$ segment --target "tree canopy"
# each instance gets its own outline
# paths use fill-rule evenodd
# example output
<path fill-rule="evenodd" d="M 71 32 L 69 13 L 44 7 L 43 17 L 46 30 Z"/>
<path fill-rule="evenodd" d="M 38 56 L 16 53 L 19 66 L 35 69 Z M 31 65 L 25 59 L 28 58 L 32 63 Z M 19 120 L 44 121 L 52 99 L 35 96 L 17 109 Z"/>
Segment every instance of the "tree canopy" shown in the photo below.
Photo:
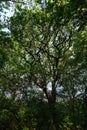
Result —
<path fill-rule="evenodd" d="M 0 123 L 0 130 L 11 130 L 21 130 L 19 129 L 26 130 L 71 130 L 76 129 L 86 130 L 87 126 L 86 122 L 87 120 L 87 57 L 87 2 L 86 0 L 82 1 L 74 0 L 62 0 L 58 1 L 48 0 L 18 1 L 16 0 L 12 1 L 8 0 L 8 1 L 2 0 L 0 3 L 1 20 L 0 23 L 0 82 L 0 108 L 1 112 Z M 13 11 L 12 15 L 8 16 L 4 18 L 4 11 L 9 9 Z M 9 6 L 13 6 L 13 8 Z"/>

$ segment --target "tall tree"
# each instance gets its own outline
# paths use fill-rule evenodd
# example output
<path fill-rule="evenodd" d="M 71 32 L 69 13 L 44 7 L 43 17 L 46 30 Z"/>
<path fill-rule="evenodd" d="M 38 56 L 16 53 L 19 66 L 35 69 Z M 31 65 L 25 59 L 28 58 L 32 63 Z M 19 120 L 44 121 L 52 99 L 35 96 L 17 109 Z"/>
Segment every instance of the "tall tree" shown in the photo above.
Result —
<path fill-rule="evenodd" d="M 12 96 L 13 100 L 16 100 L 18 94 L 26 99 L 30 98 L 29 97 L 29 93 L 33 89 L 38 93 L 42 92 L 45 100 L 48 102 L 50 113 L 51 111 L 51 116 L 49 120 L 50 124 L 51 125 L 53 130 L 59 130 L 60 128 L 59 120 L 57 120 L 56 111 L 56 102 L 58 98 L 59 100 L 58 94 L 60 88 L 62 87 L 68 91 L 68 95 L 70 98 L 70 100 L 75 101 L 76 95 L 78 91 L 78 88 L 76 87 L 78 80 L 79 82 L 79 77 L 75 78 L 73 77 L 73 73 L 76 77 L 75 72 L 78 67 L 76 69 L 74 62 L 78 65 L 80 60 L 81 62 L 81 58 L 76 62 L 79 53 L 83 51 L 78 51 L 83 48 L 82 43 L 79 39 L 83 41 L 84 38 L 79 38 L 79 33 L 81 37 L 83 36 L 84 28 L 86 25 L 86 7 L 87 3 L 86 0 L 84 2 L 81 0 L 78 4 L 78 0 L 76 1 L 65 0 L 59 1 L 54 1 L 50 0 L 46 1 L 41 1 L 36 0 L 38 1 L 32 3 L 32 5 L 28 7 L 17 5 L 14 15 L 10 20 L 9 31 L 10 29 L 11 48 L 8 53 L 9 60 L 5 63 L 4 70 L 6 70 L 4 74 L 4 78 L 6 82 L 6 84 L 1 83 L 3 87 L 7 87 L 4 90 L 9 92 Z M 87 54 L 86 53 L 85 50 L 83 55 Z M 74 101 L 73 103 L 73 109 L 74 107 Z M 50 127 L 47 129 L 51 129 Z M 86 63 L 86 61 L 83 62 Z M 87 44 L 83 45 L 84 46 Z M 78 48 L 79 45 L 79 49 Z"/>

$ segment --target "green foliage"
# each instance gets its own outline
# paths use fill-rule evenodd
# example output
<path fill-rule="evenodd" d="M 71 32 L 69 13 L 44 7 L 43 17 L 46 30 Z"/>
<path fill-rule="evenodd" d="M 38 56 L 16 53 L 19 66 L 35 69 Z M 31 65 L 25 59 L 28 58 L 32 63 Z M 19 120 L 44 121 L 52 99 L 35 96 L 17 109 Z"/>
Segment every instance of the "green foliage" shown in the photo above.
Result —
<path fill-rule="evenodd" d="M 82 130 L 85 129 L 87 116 L 87 15 L 86 15 L 87 1 L 81 1 L 76 0 L 71 1 L 71 0 L 60 0 L 60 1 L 54 1 L 53 0 L 43 1 L 42 0 L 37 0 L 32 3 L 31 5 L 22 5 L 22 1 L 15 1 L 14 6 L 15 6 L 14 15 L 10 18 L 10 20 L 4 22 L 0 21 L 0 130 L 6 130 L 6 129 L 13 130 L 30 130 L 35 128 L 36 130 L 58 130 L 61 129 L 62 130 L 80 129 Z M 8 7 L 7 4 L 3 2 L 0 3 L 0 10 L 1 14 L 4 10 L 2 10 L 3 6 L 6 5 Z M 9 28 L 9 32 L 5 30 L 5 26 L 6 28 Z M 17 2 L 17 5 L 15 6 L 15 3 Z M 28 1 L 25 2 L 28 3 Z"/>

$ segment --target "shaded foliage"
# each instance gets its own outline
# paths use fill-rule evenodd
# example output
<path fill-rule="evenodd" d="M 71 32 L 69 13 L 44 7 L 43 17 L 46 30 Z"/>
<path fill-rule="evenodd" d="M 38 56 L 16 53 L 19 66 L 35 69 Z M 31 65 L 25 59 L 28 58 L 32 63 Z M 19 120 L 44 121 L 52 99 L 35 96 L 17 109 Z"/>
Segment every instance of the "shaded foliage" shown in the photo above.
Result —
<path fill-rule="evenodd" d="M 31 5 L 23 5 L 22 1 L 11 1 L 14 3 L 15 9 L 13 16 L 6 21 L 4 23 L 0 21 L 0 95 L 0 129 L 3 130 L 21 130 L 69 130 L 78 129 L 85 130 L 87 127 L 86 121 L 87 119 L 87 65 L 86 67 L 87 61 L 87 18 L 86 14 L 87 10 L 87 1 L 69 0 L 54 1 L 52 0 L 45 1 L 37 0 L 29 3 Z M 1 9 L 0 11 L 3 12 L 2 7 L 6 6 L 11 5 L 10 1 L 6 2 L 1 1 L 0 4 Z M 5 31 L 6 27 L 10 31 Z M 25 2 L 28 3 L 28 1 Z"/>

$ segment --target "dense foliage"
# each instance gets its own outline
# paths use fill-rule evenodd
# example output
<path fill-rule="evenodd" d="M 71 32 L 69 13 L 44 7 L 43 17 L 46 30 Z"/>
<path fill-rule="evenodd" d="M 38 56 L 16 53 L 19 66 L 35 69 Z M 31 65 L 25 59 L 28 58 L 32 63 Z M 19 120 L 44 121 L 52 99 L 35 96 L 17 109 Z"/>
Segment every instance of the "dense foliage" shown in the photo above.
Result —
<path fill-rule="evenodd" d="M 87 0 L 49 0 L 33 0 L 19 1 L 15 0 L 9 1 L 2 0 L 0 3 L 0 14 L 1 18 L 0 25 L 0 130 L 86 130 L 87 126 L 87 64 L 87 14 Z M 13 11 L 13 13 L 11 14 L 4 12 Z"/>

